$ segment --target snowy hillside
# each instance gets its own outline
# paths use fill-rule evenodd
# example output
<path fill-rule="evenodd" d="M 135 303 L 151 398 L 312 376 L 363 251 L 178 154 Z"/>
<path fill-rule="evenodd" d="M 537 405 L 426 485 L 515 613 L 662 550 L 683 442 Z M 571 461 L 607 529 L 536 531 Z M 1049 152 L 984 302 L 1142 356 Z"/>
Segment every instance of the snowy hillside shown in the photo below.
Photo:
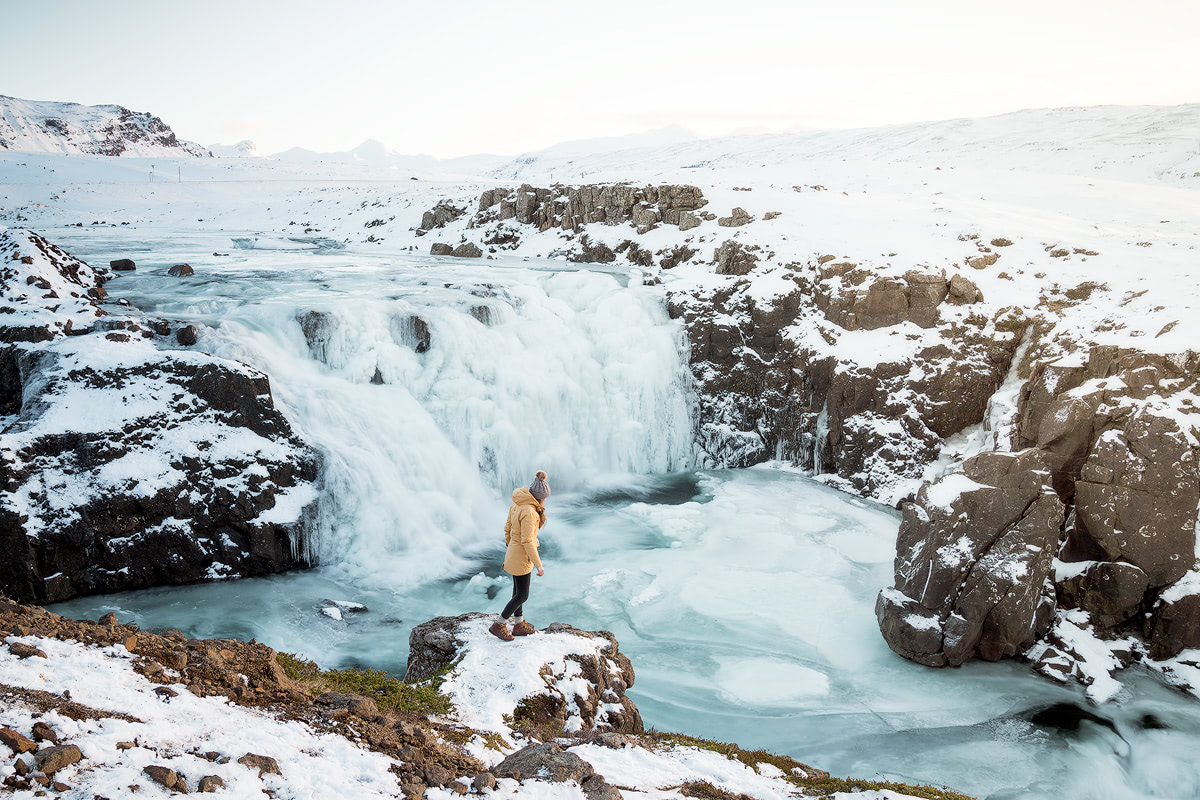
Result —
<path fill-rule="evenodd" d="M 769 170 L 758 174 L 770 180 L 779 168 L 791 173 L 795 168 L 830 162 L 843 165 L 860 163 L 998 170 L 1013 172 L 1042 172 L 1116 180 L 1156 180 L 1192 186 L 1200 185 L 1200 103 L 1175 106 L 1110 106 L 1026 110 L 991 117 L 948 120 L 856 129 L 803 131 L 674 142 L 634 142 L 623 148 L 566 147 L 562 145 L 523 155 L 493 171 L 493 177 L 532 182 L 547 180 L 552 174 L 559 181 L 627 180 L 631 175 L 659 175 L 673 180 L 704 181 L 703 175 L 747 168 Z"/>
<path fill-rule="evenodd" d="M 159 118 L 146 112 L 135 112 L 118 105 L 87 106 L 75 103 L 26 100 L 0 95 L 0 150 L 86 155 L 150 157 L 206 157 L 211 154 L 199 144 L 178 139 L 170 127 Z"/>

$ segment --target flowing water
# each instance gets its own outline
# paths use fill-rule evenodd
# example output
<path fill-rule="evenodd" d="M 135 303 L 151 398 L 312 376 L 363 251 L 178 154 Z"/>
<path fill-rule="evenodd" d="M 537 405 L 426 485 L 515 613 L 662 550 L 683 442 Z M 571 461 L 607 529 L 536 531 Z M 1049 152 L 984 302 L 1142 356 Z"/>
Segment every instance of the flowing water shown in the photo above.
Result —
<path fill-rule="evenodd" d="M 665 315 L 661 290 L 638 285 L 619 272 L 586 271 L 558 261 L 440 259 L 401 253 L 230 249 L 228 238 L 161 232 L 68 232 L 56 239 L 85 260 L 133 256 L 139 269 L 108 284 L 109 291 L 150 312 L 204 325 L 199 348 L 256 365 L 270 375 L 275 400 L 300 434 L 324 455 L 321 519 L 305 550 L 323 566 L 287 575 L 80 599 L 55 607 L 61 613 L 94 618 L 110 609 L 147 627 L 176 627 L 195 637 L 254 637 L 332 666 L 368 665 L 403 673 L 410 627 L 436 615 L 500 609 L 511 587 L 500 567 L 508 494 L 541 467 L 551 474 L 550 521 L 541 536 L 547 575 L 535 580 L 526 613 L 538 626 L 554 621 L 612 630 L 638 670 L 633 696 L 648 725 L 787 753 L 840 775 L 940 784 L 988 798 L 1183 798 L 1200 796 L 1200 768 L 1191 757 L 1200 741 L 1200 705 L 1141 674 L 1127 673 L 1128 694 L 1119 702 L 1088 710 L 1080 692 L 1036 677 L 1021 663 L 977 664 L 938 672 L 893 656 L 877 632 L 872 605 L 877 590 L 890 583 L 897 519 L 895 512 L 827 488 L 778 465 L 745 470 L 696 470 L 691 453 L 691 406 L 683 331 Z M 319 612 L 337 599 L 363 603 L 371 610 L 337 620 Z M 165 276 L 170 263 L 191 262 L 198 274 L 183 280 Z"/>

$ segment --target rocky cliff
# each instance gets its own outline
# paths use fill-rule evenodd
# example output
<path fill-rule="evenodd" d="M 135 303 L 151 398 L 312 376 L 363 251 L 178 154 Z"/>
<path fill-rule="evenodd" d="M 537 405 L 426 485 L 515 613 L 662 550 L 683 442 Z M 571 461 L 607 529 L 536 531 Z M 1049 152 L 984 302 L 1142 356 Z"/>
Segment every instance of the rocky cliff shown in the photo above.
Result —
<path fill-rule="evenodd" d="M 194 341 L 196 332 L 106 301 L 110 270 L 95 269 L 27 230 L 0 231 L 0 412 L 4 432 L 0 449 L 0 590 L 15 598 L 50 603 L 77 595 L 275 572 L 299 565 L 298 549 L 316 496 L 317 456 L 298 440 L 272 402 L 268 378 L 251 368 L 181 346 L 180 341 Z"/>

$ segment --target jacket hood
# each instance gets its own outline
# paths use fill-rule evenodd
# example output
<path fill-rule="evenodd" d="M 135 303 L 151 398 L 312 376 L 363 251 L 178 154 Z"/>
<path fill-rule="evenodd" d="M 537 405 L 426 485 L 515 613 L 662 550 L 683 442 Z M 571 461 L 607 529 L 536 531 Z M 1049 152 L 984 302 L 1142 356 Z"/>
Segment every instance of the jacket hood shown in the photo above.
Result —
<path fill-rule="evenodd" d="M 513 491 L 512 498 L 512 503 L 519 505 L 531 505 L 540 508 L 542 504 L 535 498 L 532 495 L 527 487 L 519 487 Z"/>

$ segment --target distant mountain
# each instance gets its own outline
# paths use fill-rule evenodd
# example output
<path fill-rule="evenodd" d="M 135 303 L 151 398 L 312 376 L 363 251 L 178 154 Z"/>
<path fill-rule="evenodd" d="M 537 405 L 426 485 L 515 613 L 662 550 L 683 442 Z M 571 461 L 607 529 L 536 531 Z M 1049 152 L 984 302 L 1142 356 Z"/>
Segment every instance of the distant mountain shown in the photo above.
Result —
<path fill-rule="evenodd" d="M 298 147 L 270 155 L 272 159 L 281 161 L 355 164 L 409 171 L 478 174 L 507 162 L 511 157 L 486 154 L 477 154 L 456 158 L 442 159 L 426 154 L 409 155 L 397 152 L 378 140 L 369 139 L 351 150 L 338 152 L 318 152 Z"/>
<path fill-rule="evenodd" d="M 216 144 L 210 145 L 208 149 L 214 157 L 237 157 L 266 158 L 265 155 L 258 151 L 256 143 L 251 140 L 244 140 L 232 145 Z"/>
<path fill-rule="evenodd" d="M 0 95 L 0 150 L 52 153 L 137 157 L 210 157 L 210 152 L 199 144 L 178 139 L 173 130 L 159 118 L 145 112 L 135 112 L 118 105 L 87 106 L 75 103 L 26 100 Z"/>

